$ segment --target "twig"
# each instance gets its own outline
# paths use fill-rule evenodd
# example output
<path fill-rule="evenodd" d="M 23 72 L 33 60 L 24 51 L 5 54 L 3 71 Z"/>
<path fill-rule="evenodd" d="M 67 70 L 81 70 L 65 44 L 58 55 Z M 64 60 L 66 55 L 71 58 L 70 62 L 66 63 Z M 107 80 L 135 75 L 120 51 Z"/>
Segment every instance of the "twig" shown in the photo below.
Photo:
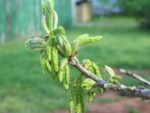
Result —
<path fill-rule="evenodd" d="M 138 75 L 129 71 L 123 70 L 125 69 L 120 69 L 119 71 L 124 74 L 132 77 L 140 81 L 146 85 L 150 86 L 150 82 L 146 80 Z"/>
<path fill-rule="evenodd" d="M 99 78 L 94 74 L 89 71 L 81 65 L 76 57 L 71 57 L 70 60 L 70 64 L 72 65 L 86 76 L 86 77 L 91 79 L 95 81 L 99 87 L 101 87 L 105 89 L 108 89 L 117 91 L 121 93 L 122 95 L 132 97 L 138 97 L 144 99 L 150 99 L 150 89 L 133 88 L 120 84 L 115 84 L 109 83 L 103 80 L 102 80 Z"/>

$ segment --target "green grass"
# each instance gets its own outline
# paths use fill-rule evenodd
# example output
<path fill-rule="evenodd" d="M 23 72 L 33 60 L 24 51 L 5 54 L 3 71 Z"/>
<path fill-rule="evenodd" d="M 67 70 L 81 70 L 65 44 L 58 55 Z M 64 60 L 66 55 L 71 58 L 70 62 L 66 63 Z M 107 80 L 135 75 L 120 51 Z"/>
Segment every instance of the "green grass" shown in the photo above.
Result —
<path fill-rule="evenodd" d="M 66 108 L 68 105 L 68 95 L 61 86 L 61 85 L 51 81 L 49 76 L 47 74 L 43 75 L 39 60 L 39 54 L 35 52 L 32 52 L 26 49 L 23 43 L 8 43 L 0 46 L 0 113 L 45 113 L 52 112 L 53 110 Z M 79 35 L 84 33 L 88 33 L 92 35 L 101 35 L 105 38 L 102 41 L 86 47 L 81 49 L 80 52 L 79 59 L 81 60 L 86 58 L 90 58 L 94 61 L 98 63 L 100 67 L 106 64 L 115 67 L 135 68 L 140 69 L 149 69 L 150 65 L 149 57 L 150 55 L 150 33 L 147 31 L 143 31 L 136 28 L 136 22 L 131 19 L 118 19 L 117 21 L 114 19 L 100 19 L 100 23 L 113 23 L 113 25 L 105 27 L 104 25 L 98 26 L 81 27 L 77 27 L 71 28 L 67 30 L 67 36 L 72 40 Z M 130 80 L 130 84 L 139 84 L 139 82 Z M 75 71 L 71 74 L 75 75 Z M 123 27 L 120 27 L 122 23 Z M 127 79 L 126 84 L 129 79 Z M 123 23 L 120 22 L 123 21 Z"/>
<path fill-rule="evenodd" d="M 1 46 L 0 53 L 0 83 L 0 113 L 46 113 L 50 111 L 54 110 L 58 108 L 63 108 L 67 106 L 67 95 L 65 91 L 60 87 L 60 84 L 57 84 L 51 81 L 48 75 L 43 75 L 42 72 L 41 66 L 39 60 L 39 54 L 29 51 L 25 48 L 23 43 L 21 44 L 14 43 L 12 44 L 8 44 Z"/>
<path fill-rule="evenodd" d="M 100 19 L 100 24 L 94 24 L 95 26 L 82 27 L 76 28 L 72 28 L 72 29 L 68 31 L 68 36 L 72 41 L 72 37 L 74 38 L 81 34 L 87 33 L 91 35 L 99 35 L 103 36 L 103 40 L 102 41 L 92 45 L 86 47 L 80 50 L 80 59 L 87 58 L 91 58 L 101 66 L 106 65 L 110 65 L 114 67 L 139 68 L 145 68 L 149 69 L 150 67 L 150 63 L 149 59 L 150 53 L 150 32 L 148 31 L 144 31 L 140 29 L 137 28 L 137 25 L 135 20 L 126 18 L 120 19 L 113 18 L 111 19 Z M 114 24 L 109 26 L 109 22 L 110 23 Z M 103 24 L 105 25 L 101 25 L 101 23 Z"/>

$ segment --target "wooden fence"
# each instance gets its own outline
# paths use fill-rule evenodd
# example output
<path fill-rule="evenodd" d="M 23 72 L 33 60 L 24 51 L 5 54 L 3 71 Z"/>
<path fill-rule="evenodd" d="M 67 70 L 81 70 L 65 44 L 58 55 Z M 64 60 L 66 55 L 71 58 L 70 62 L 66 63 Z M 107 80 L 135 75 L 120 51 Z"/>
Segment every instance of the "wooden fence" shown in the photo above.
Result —
<path fill-rule="evenodd" d="M 42 34 L 41 23 L 41 15 L 42 17 L 41 8 L 41 0 L 0 0 L 0 42 L 4 42 L 10 40 L 17 40 L 22 38 L 26 38 L 34 36 L 36 34 Z M 67 26 L 70 26 L 72 23 L 71 9 L 71 5 L 70 0 L 54 0 L 56 1 L 56 5 L 55 7 L 60 19 L 60 23 L 59 24 Z"/>

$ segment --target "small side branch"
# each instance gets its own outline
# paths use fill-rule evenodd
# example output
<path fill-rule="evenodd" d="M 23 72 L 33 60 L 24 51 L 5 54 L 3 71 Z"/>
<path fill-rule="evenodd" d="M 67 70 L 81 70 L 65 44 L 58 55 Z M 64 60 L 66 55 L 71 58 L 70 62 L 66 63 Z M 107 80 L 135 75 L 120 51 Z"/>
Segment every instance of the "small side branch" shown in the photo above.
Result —
<path fill-rule="evenodd" d="M 132 97 L 138 97 L 144 99 L 150 99 L 150 91 L 149 89 L 139 88 L 133 88 L 120 84 L 115 84 L 109 83 L 106 81 L 102 80 L 99 78 L 94 74 L 89 71 L 81 65 L 76 57 L 71 57 L 70 60 L 70 64 L 72 65 L 81 72 L 85 75 L 85 77 L 89 78 L 95 81 L 96 82 L 98 87 L 101 87 L 105 89 L 113 90 L 117 91 L 123 95 L 125 96 Z"/>
<path fill-rule="evenodd" d="M 120 69 L 119 71 L 124 74 L 134 78 L 140 81 L 144 84 L 150 86 L 150 82 L 146 80 L 140 76 L 136 74 L 129 71 L 123 70 L 125 69 Z"/>

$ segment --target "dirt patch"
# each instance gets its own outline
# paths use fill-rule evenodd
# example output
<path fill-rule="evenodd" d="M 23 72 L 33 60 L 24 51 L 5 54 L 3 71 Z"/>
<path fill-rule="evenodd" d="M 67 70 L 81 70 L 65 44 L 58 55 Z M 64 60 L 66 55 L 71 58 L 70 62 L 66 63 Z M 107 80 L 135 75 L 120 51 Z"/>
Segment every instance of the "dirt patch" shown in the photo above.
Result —
<path fill-rule="evenodd" d="M 100 96 L 97 96 L 94 103 L 87 103 L 87 109 L 88 109 L 87 113 L 150 113 L 150 101 L 142 101 L 139 99 L 117 97 L 119 96 L 113 92 L 114 93 L 110 92 L 112 93 L 108 92 L 106 92 L 106 93 Z M 68 110 L 61 110 L 59 111 L 53 113 L 69 113 Z"/>
<path fill-rule="evenodd" d="M 113 100 L 113 102 L 106 103 L 102 103 L 90 104 L 89 109 L 87 113 L 149 113 L 150 109 L 149 104 L 150 106 L 150 103 L 145 101 L 146 102 L 142 102 L 141 100 L 133 98 L 132 99 L 130 98 L 124 98 L 116 99 L 119 97 L 116 95 L 111 95 L 111 93 L 107 93 L 109 94 L 104 95 L 99 98 L 103 99 L 101 98 L 105 99 L 109 99 L 108 98 Z"/>

